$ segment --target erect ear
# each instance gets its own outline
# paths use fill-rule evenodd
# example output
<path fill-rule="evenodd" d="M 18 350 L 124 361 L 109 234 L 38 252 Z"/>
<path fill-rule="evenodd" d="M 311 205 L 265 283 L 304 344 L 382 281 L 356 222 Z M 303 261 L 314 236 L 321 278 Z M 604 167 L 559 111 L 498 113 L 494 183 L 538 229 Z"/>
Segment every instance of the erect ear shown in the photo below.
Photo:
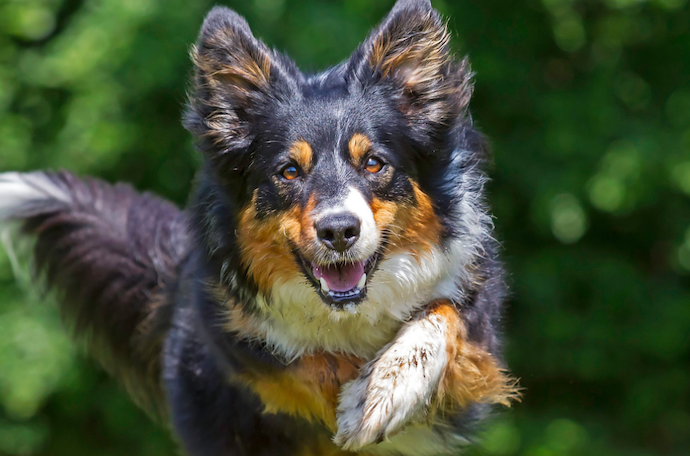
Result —
<path fill-rule="evenodd" d="M 197 137 L 201 149 L 217 157 L 248 146 L 252 142 L 255 118 L 270 101 L 280 98 L 280 93 L 284 92 L 298 72 L 292 63 L 268 48 L 264 43 L 254 37 L 246 21 L 234 11 L 224 7 L 214 7 L 205 19 L 196 44 L 191 53 L 195 68 L 195 77 L 184 122 L 186 128 Z"/>
<path fill-rule="evenodd" d="M 449 49 L 450 36 L 445 24 L 437 12 L 433 9 L 429 0 L 398 0 L 386 19 L 370 36 L 350 60 L 351 70 L 355 72 L 357 80 L 364 85 L 390 82 L 398 89 L 399 107 L 415 126 L 426 129 L 449 124 L 466 110 L 472 92 L 471 73 L 466 59 L 456 63 Z"/>

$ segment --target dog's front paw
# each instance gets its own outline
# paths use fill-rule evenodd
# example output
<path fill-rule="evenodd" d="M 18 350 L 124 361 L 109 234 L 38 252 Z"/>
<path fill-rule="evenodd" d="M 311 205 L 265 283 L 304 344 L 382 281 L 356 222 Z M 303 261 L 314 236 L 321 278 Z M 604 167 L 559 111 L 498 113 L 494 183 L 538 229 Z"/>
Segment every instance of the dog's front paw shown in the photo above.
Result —
<path fill-rule="evenodd" d="M 424 415 L 424 411 L 436 390 L 446 362 L 445 344 L 442 338 L 421 340 L 416 337 L 408 337 L 396 341 L 377 359 L 364 367 L 360 377 L 346 385 L 341 394 L 337 414 L 338 430 L 333 442 L 347 450 L 357 450 L 369 444 L 380 442 L 389 438 L 408 424 Z"/>
<path fill-rule="evenodd" d="M 341 395 L 341 399 L 338 407 L 337 418 L 338 430 L 333 442 L 347 450 L 357 450 L 369 444 L 381 441 L 395 430 L 392 421 L 397 412 L 393 409 L 392 390 L 385 392 L 380 387 L 374 392 L 370 387 L 371 371 L 368 375 L 364 375 L 348 384 Z"/>

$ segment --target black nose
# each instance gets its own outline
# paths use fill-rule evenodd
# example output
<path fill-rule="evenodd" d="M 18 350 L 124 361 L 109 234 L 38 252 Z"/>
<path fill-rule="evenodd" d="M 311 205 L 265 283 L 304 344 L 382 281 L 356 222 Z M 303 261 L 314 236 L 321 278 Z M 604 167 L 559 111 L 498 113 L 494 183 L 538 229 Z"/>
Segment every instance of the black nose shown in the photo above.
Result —
<path fill-rule="evenodd" d="M 316 221 L 315 226 L 318 238 L 329 248 L 339 252 L 343 252 L 352 246 L 356 241 L 360 233 L 360 219 L 353 214 L 349 213 L 341 213 L 328 215 Z"/>

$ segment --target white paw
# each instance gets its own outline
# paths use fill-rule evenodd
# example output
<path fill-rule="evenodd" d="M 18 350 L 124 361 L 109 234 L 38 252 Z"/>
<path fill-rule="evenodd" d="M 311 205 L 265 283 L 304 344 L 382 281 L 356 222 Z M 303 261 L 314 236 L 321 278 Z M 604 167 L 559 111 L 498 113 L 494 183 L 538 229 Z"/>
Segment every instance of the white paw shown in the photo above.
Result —
<path fill-rule="evenodd" d="M 407 425 L 423 416 L 425 410 L 438 386 L 439 380 L 447 361 L 445 338 L 441 327 L 435 322 L 424 320 L 409 323 L 392 344 L 383 350 L 379 357 L 365 366 L 359 378 L 345 385 L 341 393 L 337 414 L 338 431 L 333 441 L 344 449 L 356 451 L 367 445 L 386 440 Z"/>

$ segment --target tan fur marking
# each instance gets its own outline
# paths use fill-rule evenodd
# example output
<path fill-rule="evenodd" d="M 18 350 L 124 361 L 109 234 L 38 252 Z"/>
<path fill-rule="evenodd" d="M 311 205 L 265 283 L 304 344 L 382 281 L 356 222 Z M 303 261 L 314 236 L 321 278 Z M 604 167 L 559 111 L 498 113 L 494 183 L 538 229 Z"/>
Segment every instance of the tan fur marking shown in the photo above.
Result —
<path fill-rule="evenodd" d="M 285 230 L 295 224 L 291 221 L 300 217 L 300 208 L 295 208 L 286 213 L 260 220 L 257 217 L 255 206 L 256 194 L 246 208 L 241 211 L 239 218 L 238 235 L 242 264 L 261 290 L 266 291 L 270 290 L 273 283 L 280 277 L 289 276 L 299 273 L 298 267 L 291 256 L 290 248 L 288 244 Z"/>
<path fill-rule="evenodd" d="M 405 24 L 408 30 L 413 30 L 417 33 L 406 33 L 396 30 L 392 31 L 388 30 L 383 31 L 375 39 L 369 61 L 374 68 L 379 68 L 383 76 L 401 74 L 407 86 L 411 89 L 416 86 L 423 85 L 438 77 L 442 68 L 449 60 L 447 47 L 450 37 L 446 27 L 438 23 L 431 13 L 423 18 L 411 18 L 415 23 Z"/>
<path fill-rule="evenodd" d="M 209 287 L 209 291 L 215 298 L 217 303 L 221 304 L 226 311 L 226 322 L 224 326 L 225 330 L 229 333 L 237 335 L 238 339 L 251 340 L 257 340 L 262 339 L 263 335 L 259 328 L 260 323 L 255 315 L 250 315 L 244 312 L 243 308 L 236 303 L 234 299 L 228 297 L 225 287 L 219 283 Z"/>
<path fill-rule="evenodd" d="M 359 133 L 355 133 L 351 138 L 348 144 L 351 161 L 354 166 L 360 166 L 362 163 L 362 159 L 366 153 L 370 150 L 372 145 L 370 140 L 366 135 Z"/>
<path fill-rule="evenodd" d="M 439 300 L 430 304 L 431 312 L 445 321 L 447 326 L 446 336 L 448 360 L 447 368 L 443 375 L 440 385 L 435 406 L 439 411 L 451 411 L 458 408 L 462 408 L 477 402 L 484 403 L 499 404 L 510 406 L 512 400 L 520 400 L 520 390 L 515 379 L 510 377 L 493 356 L 483 348 L 467 340 L 467 330 L 455 307 L 449 301 Z"/>
<path fill-rule="evenodd" d="M 313 250 L 317 237 L 314 220 L 311 216 L 316 205 L 315 195 L 311 195 L 304 209 L 299 211 L 299 215 L 293 218 L 288 218 L 283 222 L 286 229 L 287 236 L 296 244 L 303 254 L 309 255 L 313 254 Z"/>
<path fill-rule="evenodd" d="M 410 251 L 419 253 L 429 250 L 438 245 L 442 232 L 442 226 L 436 214 L 432 200 L 427 194 L 423 192 L 416 182 L 412 182 L 414 197 L 414 202 L 410 202 L 400 206 L 391 202 L 380 202 L 376 198 L 371 206 L 378 226 L 390 226 L 390 248 L 391 252 L 400 251 Z M 395 217 L 394 222 L 387 221 L 393 213 Z M 380 219 L 386 225 L 379 224 Z M 378 211 L 382 214 L 377 218 Z"/>
<path fill-rule="evenodd" d="M 311 421 L 315 420 L 325 425 L 332 431 L 336 431 L 336 418 L 335 414 L 339 392 L 342 385 L 358 376 L 361 360 L 343 355 L 321 354 L 319 355 L 305 355 L 294 361 L 283 370 L 270 373 L 245 373 L 240 376 L 241 380 L 249 385 L 261 399 L 267 413 L 284 413 L 305 418 Z"/>
<path fill-rule="evenodd" d="M 197 68 L 210 77 L 208 83 L 213 84 L 217 82 L 230 82 L 241 90 L 247 90 L 250 86 L 259 87 L 266 87 L 270 81 L 271 63 L 269 56 L 264 52 L 252 53 L 249 49 L 241 47 L 230 48 L 229 44 L 238 40 L 233 31 L 227 28 L 206 39 L 205 47 L 214 49 L 226 49 L 231 52 L 225 54 L 226 61 L 221 61 L 210 54 L 200 54 L 197 46 L 192 46 L 191 57 Z"/>
<path fill-rule="evenodd" d="M 343 384 L 356 378 L 364 361 L 356 357 L 330 354 L 303 355 L 282 369 L 268 372 L 248 372 L 230 379 L 247 385 L 258 395 L 265 407 L 265 413 L 285 413 L 302 417 L 310 421 L 315 421 L 323 424 L 329 429 L 329 433 L 314 432 L 313 438 L 305 441 L 297 454 L 304 456 L 345 456 L 353 453 L 344 451 L 332 443 L 330 433 L 335 431 L 335 411 L 337 406 L 338 396 Z M 248 315 L 228 297 L 223 286 L 217 285 L 209 290 L 228 311 L 226 330 L 237 335 L 241 338 L 252 340 L 261 338 L 256 315 Z M 360 452 L 361 456 L 369 455 L 369 452 Z"/>
<path fill-rule="evenodd" d="M 380 228 L 389 226 L 394 222 L 399 210 L 399 206 L 394 202 L 382 200 L 374 197 L 371 205 L 371 209 L 376 223 L 376 226 Z"/>
<path fill-rule="evenodd" d="M 310 145 L 304 140 L 297 140 L 290 149 L 290 155 L 293 160 L 299 165 L 301 169 L 308 173 L 311 169 L 313 164 L 313 151 Z"/>
<path fill-rule="evenodd" d="M 310 198 L 307 206 L 303 209 L 296 207 L 282 213 L 259 220 L 256 213 L 256 193 L 249 204 L 240 212 L 238 234 L 242 265 L 247 269 L 249 275 L 263 292 L 268 292 L 277 279 L 293 277 L 301 272 L 293 257 L 288 240 L 297 245 L 304 254 L 310 251 L 310 244 L 316 237 L 314 225 L 311 215 L 315 204 L 314 197 Z"/>
<path fill-rule="evenodd" d="M 356 378 L 364 361 L 353 356 L 323 353 L 311 355 L 303 355 L 286 365 L 284 369 L 261 372 L 246 372 L 231 380 L 240 381 L 248 386 L 260 397 L 267 413 L 276 413 L 280 412 L 302 417 L 308 420 L 321 422 L 334 433 L 336 420 L 335 415 L 338 398 L 342 385 Z M 237 334 L 239 338 L 250 340 L 259 340 L 262 336 L 258 328 L 257 316 L 246 314 L 233 300 L 228 298 L 222 286 L 218 285 L 209 289 L 219 302 L 223 303 L 227 313 L 226 331 Z M 304 454 L 322 454 L 308 452 Z"/>

